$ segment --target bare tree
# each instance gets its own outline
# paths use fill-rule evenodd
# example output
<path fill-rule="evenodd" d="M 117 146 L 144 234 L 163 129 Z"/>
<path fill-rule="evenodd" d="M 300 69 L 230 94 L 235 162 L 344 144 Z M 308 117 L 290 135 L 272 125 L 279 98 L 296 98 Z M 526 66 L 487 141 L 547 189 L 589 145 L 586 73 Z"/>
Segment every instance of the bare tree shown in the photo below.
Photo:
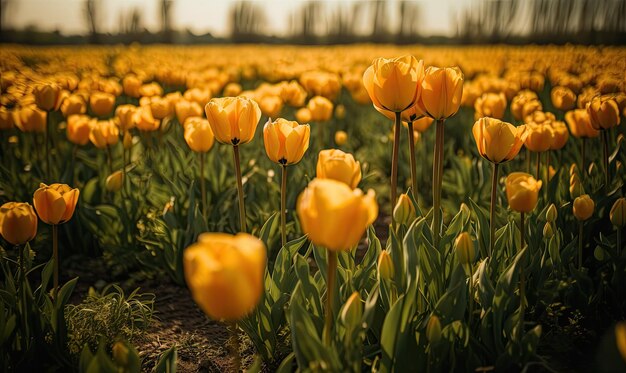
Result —
<path fill-rule="evenodd" d="M 416 40 L 418 33 L 418 23 L 420 15 L 420 5 L 411 0 L 401 0 L 399 3 L 399 16 L 400 14 L 399 27 L 397 37 L 398 42 L 402 43 L 409 42 L 413 42 Z"/>
<path fill-rule="evenodd" d="M 160 13 L 162 40 L 165 43 L 171 43 L 173 34 L 171 24 L 171 12 L 174 1 L 172 0 L 161 0 Z"/>
<path fill-rule="evenodd" d="M 384 41 L 388 33 L 388 23 L 387 8 L 387 4 L 385 0 L 377 0 L 372 2 L 371 1 L 372 13 L 372 26 L 371 37 L 372 41 L 379 42 Z"/>
<path fill-rule="evenodd" d="M 85 0 L 85 6 L 84 11 L 90 34 L 90 43 L 99 43 L 99 2 L 96 0 Z"/>
<path fill-rule="evenodd" d="M 230 14 L 231 37 L 234 42 L 248 42 L 258 40 L 265 31 L 264 26 L 266 18 L 263 8 L 254 2 L 248 1 L 238 1 L 231 7 Z"/>

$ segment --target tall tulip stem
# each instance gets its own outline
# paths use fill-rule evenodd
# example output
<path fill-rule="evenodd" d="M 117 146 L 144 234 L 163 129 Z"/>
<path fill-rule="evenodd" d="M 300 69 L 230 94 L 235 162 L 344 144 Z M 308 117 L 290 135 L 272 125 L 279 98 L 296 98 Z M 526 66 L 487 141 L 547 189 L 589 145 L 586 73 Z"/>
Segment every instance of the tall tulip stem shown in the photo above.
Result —
<path fill-rule="evenodd" d="M 281 165 L 282 170 L 281 191 L 280 189 L 281 197 L 280 203 L 281 215 L 280 213 L 281 221 L 281 238 L 282 246 L 285 246 L 287 241 L 286 236 L 286 205 L 287 183 L 287 165 Z"/>
<path fill-rule="evenodd" d="M 323 335 L 324 343 L 330 348 L 332 338 L 331 337 L 331 331 L 334 317 L 333 308 L 335 281 L 335 277 L 337 269 L 337 253 L 334 251 L 328 250 L 327 277 L 327 293 L 325 307 L 325 321 Z"/>
<path fill-rule="evenodd" d="M 537 159 L 536 166 L 536 178 L 537 180 L 541 180 L 541 172 L 540 174 L 541 167 L 540 161 L 541 163 L 541 152 L 537 152 L 537 154 L 536 161 Z"/>
<path fill-rule="evenodd" d="M 411 173 L 411 177 L 412 193 L 414 198 L 417 203 L 418 200 L 418 190 L 416 165 L 415 152 L 415 147 L 413 127 L 413 122 L 409 120 L 408 124 L 409 146 L 409 150 Z"/>
<path fill-rule="evenodd" d="M 397 184 L 398 162 L 400 136 L 401 116 L 401 112 L 396 112 L 395 115 L 394 134 L 394 138 L 392 154 L 392 159 L 391 182 L 391 208 L 393 209 L 395 205 L 396 201 L 397 191 L 396 192 Z"/>
<path fill-rule="evenodd" d="M 50 138 L 49 140 L 50 135 L 49 132 L 51 112 L 47 112 L 46 115 L 46 120 L 45 135 L 44 140 L 45 144 L 46 170 L 45 172 L 46 178 L 50 179 L 50 150 L 49 146 Z"/>
<path fill-rule="evenodd" d="M 240 349 L 238 327 L 236 322 L 232 322 L 230 330 L 231 338 L 231 347 L 232 365 L 232 372 L 239 372 L 241 367 Z"/>
<path fill-rule="evenodd" d="M 587 138 L 581 138 L 581 171 L 583 179 L 585 178 L 586 174 L 586 167 L 585 163 L 586 163 L 585 157 L 586 139 Z"/>
<path fill-rule="evenodd" d="M 434 150 L 433 173 L 433 226 L 433 230 L 435 245 L 434 245 L 437 249 L 440 241 L 441 225 L 442 225 L 441 218 L 441 210 L 440 206 L 441 202 L 441 189 L 442 185 L 443 163 L 444 131 L 444 119 L 438 119 L 436 125 L 436 137 Z"/>
<path fill-rule="evenodd" d="M 246 220 L 244 200 L 243 184 L 242 179 L 241 168 L 240 163 L 239 148 L 237 144 L 233 146 L 234 157 L 234 161 L 236 174 L 238 195 L 239 205 L 240 227 L 241 232 L 246 233 Z"/>
<path fill-rule="evenodd" d="M 469 291 L 468 297 L 469 303 L 469 322 L 468 324 L 470 328 L 471 328 L 473 317 L 474 310 L 473 287 L 473 268 L 472 263 L 469 263 L 468 265 L 467 263 L 469 275 L 468 281 Z"/>
<path fill-rule="evenodd" d="M 608 156 L 609 150 L 608 144 L 609 140 L 609 135 L 608 130 L 603 130 L 602 132 L 601 130 L 603 145 L 603 159 L 605 182 L 605 190 L 607 194 L 609 191 L 609 183 L 610 179 L 609 170 L 609 154 Z"/>
<path fill-rule="evenodd" d="M 318 139 L 319 149 L 322 150 L 323 150 L 325 145 L 325 134 L 323 122 L 319 121 L 321 122 L 317 122 L 318 132 L 317 137 L 318 135 Z"/>
<path fill-rule="evenodd" d="M 579 236 L 578 255 L 578 268 L 580 271 L 582 267 L 582 263 L 583 243 L 583 221 L 579 221 Z"/>
<path fill-rule="evenodd" d="M 24 252 L 29 245 L 28 242 L 25 248 L 21 248 L 18 244 L 16 247 L 19 252 L 20 284 L 19 282 L 19 287 L 22 306 L 22 313 L 23 317 L 21 317 L 22 321 L 22 334 L 24 337 L 24 342 L 25 346 L 27 343 L 26 339 L 28 327 L 26 314 L 28 313 L 27 301 L 26 288 L 26 270 Z"/>
<path fill-rule="evenodd" d="M 58 241 L 58 226 L 55 224 L 53 224 L 52 227 L 53 252 L 53 290 L 52 294 L 55 301 L 57 297 L 58 288 L 59 284 L 59 264 Z"/>
<path fill-rule="evenodd" d="M 202 212 L 203 218 L 206 223 L 207 217 L 207 209 L 206 192 L 206 188 L 204 175 L 205 161 L 205 155 L 204 151 L 199 153 L 200 167 L 200 178 L 201 190 Z"/>
<path fill-rule="evenodd" d="M 108 162 L 109 172 L 110 175 L 113 174 L 113 166 L 112 153 L 110 145 L 107 145 L 106 150 L 107 148 L 107 158 Z"/>
<path fill-rule="evenodd" d="M 493 163 L 492 180 L 491 198 L 490 209 L 490 243 L 488 255 L 491 256 L 494 250 L 495 242 L 495 216 L 497 184 L 498 182 L 498 171 L 499 163 Z"/>
<path fill-rule="evenodd" d="M 526 305 L 525 292 L 525 280 L 524 267 L 525 263 L 522 258 L 522 262 L 520 266 L 520 270 L 519 274 L 520 278 L 519 288 L 520 300 L 520 306 L 519 329 L 518 337 L 520 341 L 523 336 L 524 328 L 524 318 Z M 525 241 L 525 214 L 521 211 L 520 218 L 520 251 L 524 249 Z"/>

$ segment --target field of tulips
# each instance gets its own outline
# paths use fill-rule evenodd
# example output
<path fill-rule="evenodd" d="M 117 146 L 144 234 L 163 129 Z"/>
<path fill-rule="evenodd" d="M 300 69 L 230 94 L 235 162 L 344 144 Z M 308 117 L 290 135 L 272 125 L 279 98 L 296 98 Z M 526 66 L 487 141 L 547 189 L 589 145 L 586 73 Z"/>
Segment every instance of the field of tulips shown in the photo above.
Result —
<path fill-rule="evenodd" d="M 139 46 L 30 48 L 12 45 L 0 48 L 0 267 L 0 359 L 3 371 L 151 372 L 195 371 L 463 372 L 467 371 L 626 372 L 626 174 L 625 170 L 626 48 L 565 46 L 405 47 L 364 45 L 325 47 L 252 46 Z"/>

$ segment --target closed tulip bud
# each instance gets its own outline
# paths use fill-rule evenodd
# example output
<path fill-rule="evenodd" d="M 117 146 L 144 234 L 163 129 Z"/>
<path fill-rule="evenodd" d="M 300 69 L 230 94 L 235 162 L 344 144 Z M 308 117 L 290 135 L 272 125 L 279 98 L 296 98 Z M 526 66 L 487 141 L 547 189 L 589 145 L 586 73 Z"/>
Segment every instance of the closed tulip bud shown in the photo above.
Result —
<path fill-rule="evenodd" d="M 33 197 L 34 206 L 40 219 L 47 224 L 54 225 L 64 223 L 72 218 L 79 196 L 79 190 L 75 188 L 71 188 L 66 184 L 60 184 L 56 183 L 49 186 L 45 184 L 41 183 L 39 189 L 36 190 Z"/>
<path fill-rule="evenodd" d="M 575 173 L 571 175 L 570 180 L 570 186 L 569 188 L 570 196 L 573 200 L 574 199 L 578 197 L 583 194 L 584 194 L 584 189 L 577 173 Z"/>
<path fill-rule="evenodd" d="M 135 123 L 133 119 L 136 111 L 137 107 L 133 105 L 125 104 L 126 105 L 121 105 L 116 108 L 115 113 L 116 122 L 122 132 L 126 132 L 135 126 Z"/>
<path fill-rule="evenodd" d="M 557 211 L 556 206 L 552 203 L 546 212 L 546 221 L 551 222 L 555 222 L 558 215 Z"/>
<path fill-rule="evenodd" d="M 241 319 L 253 311 L 260 299 L 264 288 L 264 274 L 266 263 L 266 249 L 262 241 L 252 235 L 241 233 L 234 235 L 219 233 L 203 233 L 196 243 L 187 248 L 184 253 L 183 260 L 185 278 L 193 299 L 206 314 L 212 318 L 218 320 L 236 321 Z"/>
<path fill-rule="evenodd" d="M 197 102 L 193 101 L 188 101 L 183 99 L 175 104 L 175 112 L 178 120 L 180 124 L 185 124 L 186 118 L 195 117 L 202 117 L 203 113 L 202 107 Z"/>
<path fill-rule="evenodd" d="M 435 344 L 439 342 L 441 338 L 442 327 L 439 318 L 435 315 L 431 315 L 428 321 L 426 329 L 426 336 L 428 340 L 431 344 Z"/>
<path fill-rule="evenodd" d="M 118 366 L 123 367 L 122 372 L 139 372 L 141 369 L 141 362 L 138 353 L 134 347 L 122 341 L 118 341 L 113 345 L 112 350 L 112 356 Z"/>
<path fill-rule="evenodd" d="M 141 96 L 140 90 L 142 86 L 142 83 L 140 79 L 134 75 L 126 75 L 123 80 L 122 83 L 124 94 L 130 97 L 137 98 Z"/>
<path fill-rule="evenodd" d="M 123 138 L 123 148 L 127 150 L 131 148 L 132 146 L 132 137 L 129 132 L 125 132 Z"/>
<path fill-rule="evenodd" d="M 565 111 L 570 110 L 574 108 L 576 104 L 576 94 L 570 89 L 566 87 L 559 86 L 552 88 L 551 95 L 551 100 L 554 107 L 560 110 Z"/>
<path fill-rule="evenodd" d="M 105 185 L 106 189 L 111 192 L 115 192 L 120 191 L 123 185 L 123 179 L 124 175 L 123 172 L 118 170 L 107 177 Z"/>
<path fill-rule="evenodd" d="M 589 195 L 585 194 L 578 197 L 574 200 L 573 207 L 573 213 L 576 218 L 580 221 L 584 221 L 588 219 L 592 216 L 594 211 L 595 205 L 594 201 L 591 199 Z"/>
<path fill-rule="evenodd" d="M 623 197 L 616 200 L 612 207 L 610 211 L 610 220 L 615 227 L 621 228 L 626 226 L 626 198 Z"/>
<path fill-rule="evenodd" d="M 296 210 L 304 232 L 315 245 L 321 246 L 333 251 L 347 251 L 356 246 L 368 226 L 372 224 L 378 215 L 378 206 L 375 199 L 375 192 L 370 189 L 365 196 L 360 189 L 352 189 L 342 182 L 332 180 L 316 178 L 311 182 L 298 198 Z"/>
<path fill-rule="evenodd" d="M 310 128 L 308 124 L 301 125 L 294 121 L 289 121 L 283 118 L 279 118 L 273 122 L 268 120 L 263 129 L 264 144 L 268 158 L 274 162 L 278 163 L 284 166 L 297 163 L 301 160 L 309 146 L 310 132 Z"/>
<path fill-rule="evenodd" d="M 363 83 L 370 98 L 375 106 L 393 112 L 401 112 L 415 105 L 416 98 L 419 97 L 421 89 L 420 82 L 424 75 L 424 64 L 422 60 L 418 61 L 415 57 L 408 55 L 392 59 L 379 58 L 373 61 L 372 65 L 368 67 L 363 76 Z"/>
<path fill-rule="evenodd" d="M 37 107 L 41 110 L 46 111 L 51 111 L 58 110 L 61 103 L 61 87 L 54 83 L 42 83 L 34 86 L 32 94 L 33 93 Z"/>
<path fill-rule="evenodd" d="M 311 121 L 318 122 L 323 122 L 328 120 L 332 118 L 333 110 L 333 103 L 325 97 L 321 96 L 315 96 L 308 101 L 307 107 L 311 114 Z"/>
<path fill-rule="evenodd" d="M 340 146 L 345 145 L 348 139 L 348 134 L 344 131 L 337 131 L 335 134 L 335 141 L 336 145 Z"/>
<path fill-rule="evenodd" d="M 550 150 L 558 150 L 564 147 L 569 137 L 569 133 L 564 123 L 559 121 L 554 121 L 556 122 L 552 122 L 552 126 L 551 130 L 552 136 L 550 146 Z"/>
<path fill-rule="evenodd" d="M 331 179 L 343 182 L 353 189 L 357 187 L 362 177 L 360 164 L 350 153 L 346 153 L 338 149 L 329 149 L 320 151 L 316 168 L 316 177 L 323 179 Z"/>
<path fill-rule="evenodd" d="M 419 104 L 424 111 L 430 117 L 437 120 L 449 118 L 457 112 L 460 106 L 462 96 L 464 77 L 462 71 L 457 67 L 439 68 L 430 66 L 426 69 L 424 74 L 424 78 L 421 84 L 421 94 Z"/>
<path fill-rule="evenodd" d="M 524 125 L 516 127 L 509 123 L 503 122 L 497 119 L 485 117 L 476 121 L 472 129 L 473 135 L 477 145 L 478 150 L 481 156 L 493 163 L 501 163 L 506 162 L 514 158 L 519 152 L 528 134 Z"/>
<path fill-rule="evenodd" d="M 85 101 L 82 96 L 76 94 L 72 94 L 63 99 L 60 109 L 64 117 L 67 118 L 71 115 L 78 114 L 84 114 L 86 111 L 86 105 Z"/>
<path fill-rule="evenodd" d="M 391 257 L 386 250 L 382 250 L 379 255 L 377 265 L 378 274 L 380 279 L 385 280 L 389 280 L 393 279 L 395 275 L 395 271 L 393 262 Z"/>
<path fill-rule="evenodd" d="M 135 126 L 141 131 L 150 132 L 158 130 L 160 126 L 160 120 L 153 117 L 152 111 L 149 105 L 145 105 L 140 107 L 135 110 L 133 117 L 133 122 Z"/>
<path fill-rule="evenodd" d="M 8 130 L 14 127 L 14 119 L 13 112 L 7 110 L 4 106 L 0 106 L 0 130 Z"/>
<path fill-rule="evenodd" d="M 475 245 L 468 232 L 461 232 L 457 237 L 454 243 L 455 252 L 456 252 L 459 263 L 463 265 L 470 265 L 474 262 L 476 255 Z"/>
<path fill-rule="evenodd" d="M 599 136 L 600 132 L 592 127 L 590 121 L 588 113 L 585 109 L 578 109 L 569 111 L 565 115 L 565 120 L 569 127 L 569 129 L 574 137 L 583 138 L 591 138 Z"/>
<path fill-rule="evenodd" d="M 201 117 L 189 117 L 185 123 L 184 132 L 184 136 L 185 140 L 192 151 L 202 153 L 208 152 L 214 144 L 214 138 L 215 138 L 210 125 L 208 121 Z"/>
<path fill-rule="evenodd" d="M 223 98 L 213 98 L 205 107 L 206 116 L 217 140 L 224 144 L 238 145 L 250 142 L 254 137 L 255 131 L 261 116 L 261 111 L 258 105 L 254 100 L 244 97 L 225 97 Z"/>
<path fill-rule="evenodd" d="M 85 145 L 89 140 L 90 135 L 91 131 L 91 118 L 86 115 L 82 115 L 76 114 L 77 115 L 72 115 L 67 118 L 66 135 L 68 140 L 73 143 L 77 145 Z"/>
<path fill-rule="evenodd" d="M 304 107 L 297 110 L 295 115 L 296 119 L 299 123 L 307 123 L 311 122 L 312 117 L 311 112 L 308 108 Z"/>
<path fill-rule="evenodd" d="M 31 205 L 27 203 L 12 202 L 8 202 L 0 206 L 0 235 L 8 242 L 13 245 L 20 245 L 30 241 L 34 238 L 37 232 L 37 217 Z"/>
<path fill-rule="evenodd" d="M 90 141 L 99 149 L 103 149 L 115 144 L 119 141 L 119 130 L 113 121 L 107 120 L 97 121 L 93 120 L 91 126 L 91 131 L 89 137 Z"/>
<path fill-rule="evenodd" d="M 539 191 L 542 185 L 542 181 L 537 181 L 529 174 L 521 172 L 513 172 L 507 176 L 505 184 L 507 199 L 511 209 L 518 212 L 529 213 L 535 208 L 537 204 Z"/>
<path fill-rule="evenodd" d="M 602 96 L 604 97 L 594 97 L 587 105 L 587 112 L 589 116 L 591 125 L 595 130 L 604 130 L 612 128 L 620 124 L 620 115 L 619 108 L 615 100 L 610 97 Z"/>
<path fill-rule="evenodd" d="M 506 96 L 502 93 L 497 94 L 495 93 L 485 93 L 475 101 L 474 105 L 475 111 L 475 119 L 477 120 L 483 117 L 490 117 L 498 119 L 502 119 L 507 105 Z"/>
<path fill-rule="evenodd" d="M 363 314 L 363 303 L 361 299 L 358 291 L 354 291 L 348 299 L 344 305 L 340 313 L 340 319 L 344 325 L 359 325 L 361 321 Z"/>
<path fill-rule="evenodd" d="M 393 211 L 393 218 L 397 223 L 402 224 L 408 224 L 414 220 L 416 216 L 416 211 L 414 206 L 408 195 L 403 193 L 399 197 Z"/>
<path fill-rule="evenodd" d="M 34 106 L 27 106 L 13 112 L 13 117 L 15 126 L 19 128 L 23 132 L 44 132 L 46 128 L 47 122 L 47 112 L 40 110 Z"/>
<path fill-rule="evenodd" d="M 546 239 L 550 239 L 554 234 L 551 222 L 546 222 L 543 229 L 543 237 Z"/>
<path fill-rule="evenodd" d="M 550 149 L 552 141 L 553 133 L 550 124 L 537 124 L 532 122 L 526 125 L 528 135 L 524 143 L 527 148 L 532 151 L 537 152 L 544 152 Z"/>

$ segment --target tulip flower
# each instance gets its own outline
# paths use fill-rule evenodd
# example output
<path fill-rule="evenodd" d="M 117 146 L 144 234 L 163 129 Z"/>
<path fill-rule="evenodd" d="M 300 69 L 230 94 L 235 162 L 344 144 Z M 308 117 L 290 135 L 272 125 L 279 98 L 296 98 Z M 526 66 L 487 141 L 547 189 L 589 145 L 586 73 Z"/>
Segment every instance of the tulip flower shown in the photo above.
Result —
<path fill-rule="evenodd" d="M 111 146 L 119 142 L 119 131 L 113 120 L 92 120 L 91 127 L 91 131 L 89 137 L 90 141 L 99 149 L 106 149 L 110 173 L 113 173 L 113 162 L 111 150 Z"/>
<path fill-rule="evenodd" d="M 341 146 L 345 145 L 348 139 L 348 134 L 344 131 L 337 131 L 335 134 L 334 139 L 335 137 L 335 142 L 337 146 Z"/>
<path fill-rule="evenodd" d="M 137 107 L 132 118 L 132 123 L 133 121 L 135 127 L 137 127 L 140 131 L 151 132 L 158 130 L 160 125 L 160 120 L 155 118 L 152 113 L 151 107 L 148 105 Z"/>
<path fill-rule="evenodd" d="M 75 114 L 67 117 L 66 135 L 68 140 L 73 143 L 77 145 L 85 145 L 89 140 L 90 135 L 91 131 L 91 118 L 86 115 L 79 114 Z"/>
<path fill-rule="evenodd" d="M 337 269 L 337 251 L 347 251 L 356 246 L 367 227 L 373 223 L 378 213 L 378 207 L 373 189 L 364 196 L 360 189 L 353 190 L 345 184 L 339 181 L 315 178 L 300 195 L 297 202 L 297 212 L 303 231 L 315 245 L 325 247 L 328 251 L 326 310 L 325 314 L 324 339 L 326 344 L 330 345 L 330 334 L 332 326 L 332 305 L 335 287 L 335 276 Z"/>
<path fill-rule="evenodd" d="M 495 209 L 498 174 L 498 164 L 509 161 L 517 155 L 528 135 L 524 125 L 516 127 L 511 124 L 492 118 L 480 118 L 474 125 L 472 129 L 473 135 L 477 145 L 478 150 L 481 156 L 489 161 L 493 164 L 490 215 L 490 245 L 488 254 L 491 255 L 495 242 Z"/>
<path fill-rule="evenodd" d="M 324 127 L 322 123 L 327 121 L 331 119 L 333 114 L 333 104 L 330 100 L 325 97 L 321 96 L 316 96 L 311 98 L 307 104 L 307 108 L 311 118 L 309 121 L 316 122 L 316 126 L 318 130 L 317 136 L 318 138 L 319 149 L 323 149 L 326 143 Z M 304 113 L 300 114 L 303 115 Z"/>
<path fill-rule="evenodd" d="M 320 151 L 316 168 L 316 177 L 323 179 L 331 179 L 343 182 L 354 190 L 360 182 L 362 176 L 360 164 L 350 153 L 346 153 L 337 149 L 329 149 Z"/>
<path fill-rule="evenodd" d="M 13 128 L 15 123 L 14 121 L 13 112 L 8 110 L 3 106 L 0 106 L 0 131 L 3 130 L 8 130 Z"/>
<path fill-rule="evenodd" d="M 202 106 L 201 108 L 200 104 L 194 101 L 190 101 L 183 99 L 175 104 L 175 110 L 176 116 L 180 124 L 184 125 L 187 118 L 194 117 L 201 117 L 203 113 Z"/>
<path fill-rule="evenodd" d="M 552 89 L 551 94 L 551 100 L 554 107 L 560 110 L 565 111 L 570 110 L 574 108 L 576 104 L 576 95 L 570 88 L 559 86 L 557 86 Z"/>
<path fill-rule="evenodd" d="M 95 91 L 97 92 L 90 93 L 89 102 L 91 110 L 96 116 L 100 117 L 105 116 L 111 113 L 115 104 L 115 95 L 108 93 Z"/>
<path fill-rule="evenodd" d="M 24 244 L 32 240 L 35 236 L 37 232 L 37 217 L 31 205 L 27 203 L 12 202 L 8 202 L 0 206 L 0 235 L 9 243 L 16 246 Z"/>
<path fill-rule="evenodd" d="M 609 159 L 609 133 L 606 131 L 620 124 L 620 114 L 619 107 L 615 99 L 611 96 L 596 96 L 587 104 L 586 108 L 590 121 L 592 127 L 597 130 L 601 131 L 603 144 L 603 160 L 605 180 L 604 187 L 608 194 L 610 180 Z"/>
<path fill-rule="evenodd" d="M 124 133 L 135 127 L 134 117 L 137 107 L 129 104 L 120 105 L 116 108 L 115 113 L 115 117 L 116 123 L 121 131 Z"/>
<path fill-rule="evenodd" d="M 469 303 L 469 324 L 471 325 L 473 317 L 473 301 L 474 297 L 473 284 L 473 265 L 476 255 L 475 245 L 469 233 L 467 232 L 461 232 L 454 241 L 454 248 L 459 262 L 469 274 L 468 284 L 469 282 L 469 291 L 468 301 Z"/>
<path fill-rule="evenodd" d="M 186 118 L 184 129 L 184 138 L 191 150 L 199 154 L 199 160 L 201 192 L 202 208 L 203 216 L 206 221 L 207 215 L 206 188 L 205 184 L 204 171 L 205 154 L 210 150 L 214 142 L 214 136 L 209 123 L 206 119 L 198 116 Z"/>
<path fill-rule="evenodd" d="M 61 87 L 54 83 L 41 83 L 35 85 L 33 89 L 33 93 L 37 107 L 41 110 L 48 112 L 57 110 L 61 104 Z"/>
<path fill-rule="evenodd" d="M 579 222 L 579 240 L 578 261 L 578 265 L 579 269 L 582 268 L 582 260 L 583 238 L 583 227 L 584 221 L 588 220 L 593 214 L 595 208 L 595 204 L 589 195 L 585 194 L 578 197 L 574 200 L 573 207 L 573 214 Z"/>
<path fill-rule="evenodd" d="M 429 319 L 427 323 L 426 332 L 426 336 L 428 340 L 431 344 L 436 344 L 440 341 L 441 337 L 442 330 L 441 323 L 438 317 L 433 314 Z"/>
<path fill-rule="evenodd" d="M 474 105 L 475 113 L 475 119 L 477 120 L 483 117 L 490 117 L 498 119 L 503 119 L 505 110 L 507 105 L 506 96 L 502 93 L 497 94 L 495 93 L 485 93 L 475 101 Z"/>
<path fill-rule="evenodd" d="M 311 122 L 312 117 L 311 112 L 307 107 L 304 107 L 297 110 L 295 115 L 296 119 L 299 123 L 307 123 Z"/>
<path fill-rule="evenodd" d="M 70 220 L 74 213 L 78 199 L 80 193 L 78 189 L 69 187 L 67 184 L 54 184 L 48 185 L 41 183 L 39 189 L 36 190 L 33 196 L 33 205 L 39 217 L 43 222 L 52 226 L 53 254 L 54 269 L 53 270 L 53 297 L 56 298 L 56 293 L 58 288 L 59 268 L 58 241 L 58 233 L 57 226 Z"/>
<path fill-rule="evenodd" d="M 137 98 L 141 97 L 140 89 L 142 85 L 141 80 L 137 76 L 133 75 L 126 75 L 122 81 L 123 90 L 124 94 L 130 97 Z"/>
<path fill-rule="evenodd" d="M 586 173 L 585 155 L 586 139 L 588 138 L 599 137 L 600 132 L 592 127 L 587 111 L 584 109 L 576 109 L 567 112 L 565 115 L 565 120 L 569 127 L 569 129 L 573 136 L 581 139 L 581 168 L 583 171 L 583 177 Z"/>
<path fill-rule="evenodd" d="M 106 190 L 112 192 L 116 192 L 122 189 L 124 180 L 124 173 L 121 171 L 115 171 L 115 172 L 111 174 L 106 178 L 105 185 Z"/>
<path fill-rule="evenodd" d="M 398 199 L 393 211 L 393 219 L 400 224 L 410 224 L 416 216 L 416 211 L 414 206 L 408 195 L 403 193 Z"/>
<path fill-rule="evenodd" d="M 78 114 L 84 114 L 86 111 L 86 105 L 85 101 L 81 95 L 76 94 L 72 94 L 63 99 L 60 109 L 64 117 L 67 118 L 71 115 Z"/>
<path fill-rule="evenodd" d="M 377 267 L 379 279 L 384 280 L 392 280 L 395 275 L 394 265 L 392 260 L 389 254 L 386 250 L 382 250 L 379 255 L 377 263 Z"/>
<path fill-rule="evenodd" d="M 216 139 L 223 144 L 229 144 L 233 145 L 234 162 L 237 180 L 237 184 L 239 204 L 240 228 L 242 232 L 246 232 L 246 224 L 244 198 L 239 153 L 239 145 L 250 142 L 254 137 L 255 131 L 261 116 L 261 111 L 258 104 L 254 100 L 244 97 L 225 97 L 212 99 L 205 107 L 206 116 L 212 129 Z"/>

